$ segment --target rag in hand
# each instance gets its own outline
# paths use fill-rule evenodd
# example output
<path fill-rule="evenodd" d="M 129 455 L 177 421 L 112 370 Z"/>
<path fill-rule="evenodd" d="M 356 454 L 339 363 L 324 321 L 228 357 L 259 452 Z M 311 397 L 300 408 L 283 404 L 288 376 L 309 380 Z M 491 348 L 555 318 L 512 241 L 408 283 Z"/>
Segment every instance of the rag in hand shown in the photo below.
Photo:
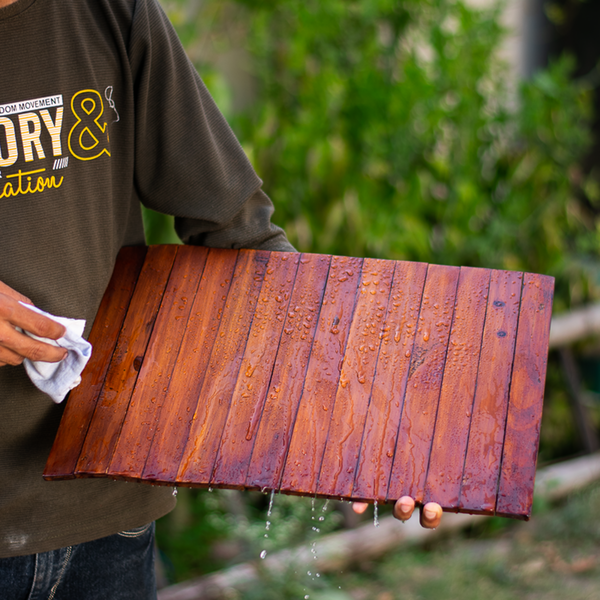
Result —
<path fill-rule="evenodd" d="M 55 403 L 62 402 L 70 390 L 77 386 L 81 381 L 81 373 L 92 354 L 92 345 L 82 337 L 86 321 L 55 316 L 47 313 L 33 306 L 21 302 L 22 305 L 63 325 L 66 329 L 66 334 L 57 341 L 37 336 L 27 331 L 23 332 L 32 338 L 55 346 L 62 347 L 68 350 L 67 356 L 60 362 L 54 363 L 24 359 L 24 365 L 27 373 L 36 387 L 50 396 Z"/>

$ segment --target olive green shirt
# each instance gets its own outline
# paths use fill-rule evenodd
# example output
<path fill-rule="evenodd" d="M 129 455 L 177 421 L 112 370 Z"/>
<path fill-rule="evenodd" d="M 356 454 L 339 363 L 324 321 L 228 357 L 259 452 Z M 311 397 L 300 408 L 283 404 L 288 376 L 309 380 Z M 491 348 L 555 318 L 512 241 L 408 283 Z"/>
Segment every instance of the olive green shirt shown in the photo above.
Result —
<path fill-rule="evenodd" d="M 172 28 L 156 0 L 19 0 L 0 10 L 0 274 L 0 280 L 25 295 L 43 310 L 62 316 L 87 319 L 89 331 L 121 246 L 144 244 L 140 202 L 153 209 L 175 215 L 178 233 L 185 242 L 214 246 L 292 250 L 282 231 L 270 223 L 273 206 L 261 190 L 261 182 L 186 56 Z M 0 368 L 0 557 L 42 552 L 94 539 L 149 522 L 172 510 L 175 502 L 170 489 L 101 479 L 44 482 L 42 473 L 63 409 L 30 383 L 22 366 Z"/>

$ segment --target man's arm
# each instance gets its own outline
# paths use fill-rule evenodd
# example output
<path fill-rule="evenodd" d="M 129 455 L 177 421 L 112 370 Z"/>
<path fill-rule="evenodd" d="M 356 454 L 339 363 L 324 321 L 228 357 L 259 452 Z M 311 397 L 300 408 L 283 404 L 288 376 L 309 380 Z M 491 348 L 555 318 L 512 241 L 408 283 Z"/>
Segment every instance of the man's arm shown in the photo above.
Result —
<path fill-rule="evenodd" d="M 63 326 L 48 318 L 24 307 L 19 303 L 33 304 L 30 300 L 0 281 L 0 366 L 21 364 L 25 358 L 35 361 L 58 362 L 66 356 L 67 350 L 35 340 L 21 332 L 17 331 L 17 327 L 41 337 L 57 340 L 64 335 L 65 331 Z"/>

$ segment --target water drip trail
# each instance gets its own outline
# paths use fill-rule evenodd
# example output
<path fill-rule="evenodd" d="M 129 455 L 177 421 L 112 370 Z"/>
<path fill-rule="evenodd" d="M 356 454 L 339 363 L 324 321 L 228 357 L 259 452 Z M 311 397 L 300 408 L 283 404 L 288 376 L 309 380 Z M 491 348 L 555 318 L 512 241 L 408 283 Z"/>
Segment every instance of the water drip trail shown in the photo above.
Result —
<path fill-rule="evenodd" d="M 375 500 L 374 505 L 374 525 L 375 527 L 379 527 L 380 524 L 379 519 L 378 504 L 377 500 Z"/>
<path fill-rule="evenodd" d="M 269 505 L 267 513 L 267 519 L 265 525 L 265 531 L 264 538 L 268 538 L 269 536 L 268 532 L 271 526 L 271 521 L 268 519 L 271 517 L 273 508 L 275 493 L 275 489 L 271 490 Z M 263 549 L 260 554 L 260 559 L 265 559 L 267 555 L 266 549 Z"/>

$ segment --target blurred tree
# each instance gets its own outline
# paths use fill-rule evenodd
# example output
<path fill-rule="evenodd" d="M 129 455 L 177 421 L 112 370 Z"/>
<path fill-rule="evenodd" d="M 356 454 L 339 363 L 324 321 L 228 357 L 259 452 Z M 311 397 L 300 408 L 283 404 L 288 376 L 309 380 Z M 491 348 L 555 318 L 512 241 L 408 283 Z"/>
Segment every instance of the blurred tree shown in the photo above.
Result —
<path fill-rule="evenodd" d="M 591 94 L 585 79 L 572 83 L 573 62 L 565 56 L 520 87 L 518 98 L 508 96 L 507 71 L 496 55 L 504 33 L 498 22 L 499 8 L 479 10 L 457 0 L 304 0 L 241 0 L 237 2 L 173 0 L 164 2 L 191 55 L 240 138 L 276 206 L 276 218 L 300 250 L 535 271 L 556 275 L 559 308 L 597 296 L 600 276 L 595 259 L 599 244 L 597 217 L 576 200 L 577 190 L 589 184 L 578 165 L 590 144 Z M 247 58 L 256 84 L 254 101 L 235 99 L 231 75 L 218 70 L 218 55 L 236 51 Z"/>

